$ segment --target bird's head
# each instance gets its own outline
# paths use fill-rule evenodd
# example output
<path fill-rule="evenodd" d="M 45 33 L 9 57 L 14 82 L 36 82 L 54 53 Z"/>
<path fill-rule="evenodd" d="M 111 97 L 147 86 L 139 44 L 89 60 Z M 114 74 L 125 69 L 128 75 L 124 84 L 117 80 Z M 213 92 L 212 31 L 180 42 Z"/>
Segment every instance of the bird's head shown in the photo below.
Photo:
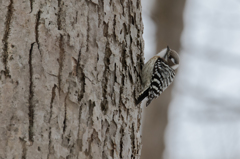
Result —
<path fill-rule="evenodd" d="M 168 47 L 164 49 L 157 54 L 157 56 L 158 56 L 163 59 L 164 59 L 167 64 L 173 69 L 176 70 L 178 68 L 179 64 L 179 56 L 177 52 L 173 50 L 172 50 L 167 46 Z"/>

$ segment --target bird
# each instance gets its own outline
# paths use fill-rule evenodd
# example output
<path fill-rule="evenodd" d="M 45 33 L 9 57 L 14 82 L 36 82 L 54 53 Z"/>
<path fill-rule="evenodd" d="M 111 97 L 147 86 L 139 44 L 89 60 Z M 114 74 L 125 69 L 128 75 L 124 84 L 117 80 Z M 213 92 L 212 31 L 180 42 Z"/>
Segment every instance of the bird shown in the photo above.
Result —
<path fill-rule="evenodd" d="M 147 107 L 151 102 L 154 99 L 161 95 L 161 94 L 173 81 L 175 77 L 175 72 L 179 66 L 179 56 L 177 52 L 171 49 L 167 46 L 168 47 L 164 49 L 150 59 L 143 67 L 141 74 L 141 83 L 142 89 L 137 98 L 136 104 L 139 104 L 146 97 L 148 97 L 146 104 Z"/>

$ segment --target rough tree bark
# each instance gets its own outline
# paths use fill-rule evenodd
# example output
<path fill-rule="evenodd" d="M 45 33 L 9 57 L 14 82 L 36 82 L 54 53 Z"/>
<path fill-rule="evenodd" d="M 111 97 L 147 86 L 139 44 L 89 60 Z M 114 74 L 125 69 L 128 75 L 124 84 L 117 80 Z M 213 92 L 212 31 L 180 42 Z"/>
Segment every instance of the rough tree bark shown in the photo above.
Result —
<path fill-rule="evenodd" d="M 0 83 L 0 158 L 43 159 L 51 159 L 76 158 L 80 159 L 91 158 L 97 159 L 102 158 L 140 158 L 141 142 L 140 128 L 141 124 L 141 107 L 135 105 L 135 98 L 140 88 L 139 83 L 140 79 L 139 75 L 143 61 L 143 43 L 142 34 L 143 28 L 141 16 L 141 5 L 140 0 L 44 0 L 1 0 L 0 6 Z"/>

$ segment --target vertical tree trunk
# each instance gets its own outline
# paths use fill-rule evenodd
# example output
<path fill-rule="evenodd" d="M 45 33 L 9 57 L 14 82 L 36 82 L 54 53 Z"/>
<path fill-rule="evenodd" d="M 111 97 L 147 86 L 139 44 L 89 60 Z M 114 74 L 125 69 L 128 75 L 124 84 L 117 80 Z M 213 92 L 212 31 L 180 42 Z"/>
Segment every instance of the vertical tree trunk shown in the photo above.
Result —
<path fill-rule="evenodd" d="M 142 63 L 143 49 L 141 9 L 140 0 L 91 0 L 48 0 L 2 0 L 0 4 L 0 56 L 0 135 L 0 158 L 43 159 L 51 159 L 76 158 L 80 159 L 91 158 L 97 159 L 102 158 L 140 158 L 141 142 L 140 132 L 141 122 L 141 106 L 135 106 L 135 98 L 140 88 L 140 80 L 139 75 Z"/>

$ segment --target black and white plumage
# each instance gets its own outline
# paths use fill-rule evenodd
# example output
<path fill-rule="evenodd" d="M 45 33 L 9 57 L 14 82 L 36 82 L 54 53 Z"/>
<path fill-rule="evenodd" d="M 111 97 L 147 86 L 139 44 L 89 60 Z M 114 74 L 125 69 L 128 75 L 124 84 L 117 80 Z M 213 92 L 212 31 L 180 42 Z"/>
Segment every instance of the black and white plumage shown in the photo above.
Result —
<path fill-rule="evenodd" d="M 146 106 L 148 106 L 154 98 L 156 98 L 173 82 L 175 75 L 175 70 L 178 68 L 179 64 L 179 57 L 176 51 L 172 50 L 168 47 L 167 47 L 155 56 L 150 59 L 143 67 L 142 73 L 141 74 L 142 84 L 143 88 L 137 99 L 137 104 L 138 104 L 146 97 L 148 97 L 148 102 L 147 100 Z"/>

